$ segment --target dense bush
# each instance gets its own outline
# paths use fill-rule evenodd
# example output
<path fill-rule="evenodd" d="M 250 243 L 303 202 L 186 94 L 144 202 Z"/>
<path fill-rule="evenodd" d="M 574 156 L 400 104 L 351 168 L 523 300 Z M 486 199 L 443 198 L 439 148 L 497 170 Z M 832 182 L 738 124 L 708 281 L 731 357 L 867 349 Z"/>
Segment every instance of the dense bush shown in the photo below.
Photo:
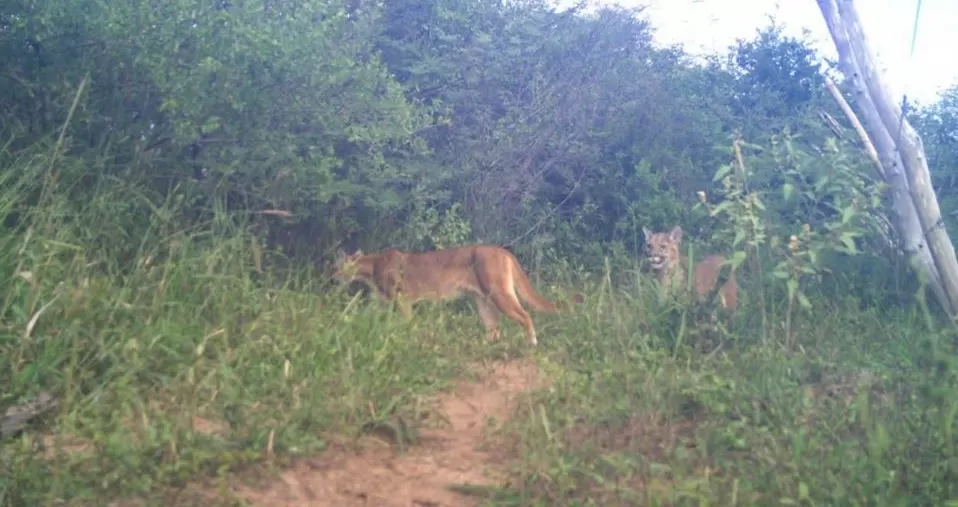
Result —
<path fill-rule="evenodd" d="M 0 317 L 0 406 L 15 403 L 42 389 L 62 399 L 55 435 L 86 441 L 96 452 L 43 459 L 17 438 L 0 445 L 0 504 L 35 505 L 69 501 L 97 505 L 116 496 L 153 495 L 202 471 L 213 475 L 252 460 L 267 439 L 289 454 L 322 449 L 321 432 L 347 431 L 364 423 L 366 403 L 402 408 L 457 374 L 468 359 L 503 354 L 498 346 L 448 341 L 443 332 L 479 335 L 469 315 L 428 314 L 442 324 L 434 331 L 410 328 L 370 306 L 358 309 L 326 281 L 326 265 L 337 249 L 436 248 L 473 242 L 503 243 L 514 250 L 542 288 L 546 280 L 591 290 L 586 315 L 559 322 L 544 343 L 557 369 L 557 391 L 542 401 L 551 418 L 574 410 L 622 423 L 623 406 L 679 418 L 690 398 L 717 455 L 701 454 L 693 462 L 725 463 L 729 476 L 702 487 L 724 500 L 743 488 L 741 502 L 814 501 L 818 504 L 939 504 L 954 497 L 954 406 L 950 332 L 899 259 L 882 208 L 882 187 L 823 86 L 817 54 L 773 24 L 722 55 L 698 62 L 677 47 L 658 48 L 639 9 L 557 10 L 547 1 L 412 0 L 407 2 L 331 1 L 104 2 L 16 0 L 0 3 L 0 219 L 0 261 L 6 282 Z M 668 312 L 658 315 L 641 269 L 642 227 L 662 229 L 680 223 L 697 251 L 723 251 L 740 266 L 744 311 L 730 337 L 736 359 L 703 355 Z M 552 506 L 590 495 L 607 470 L 587 451 L 565 454 L 533 431 L 527 457 L 535 463 L 521 479 Z M 922 135 L 949 225 L 956 223 L 957 87 L 911 117 Z M 906 400 L 899 411 L 840 406 L 795 394 L 822 375 L 878 369 Z M 189 416 L 201 413 L 227 419 L 242 452 L 204 441 L 190 429 Z M 844 462 L 832 445 L 845 431 L 860 438 Z M 795 423 L 817 409 L 834 431 Z M 646 391 L 625 392 L 636 375 L 646 379 Z M 770 412 L 749 421 L 750 407 L 759 402 Z M 583 460 L 575 470 L 551 467 L 564 459 Z M 640 467 L 613 450 L 622 467 Z"/>

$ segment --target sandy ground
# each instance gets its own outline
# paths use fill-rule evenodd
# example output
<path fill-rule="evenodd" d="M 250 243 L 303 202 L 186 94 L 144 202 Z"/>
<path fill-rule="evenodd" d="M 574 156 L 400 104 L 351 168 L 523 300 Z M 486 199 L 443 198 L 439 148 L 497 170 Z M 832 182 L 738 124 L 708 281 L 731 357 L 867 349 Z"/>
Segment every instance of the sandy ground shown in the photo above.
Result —
<path fill-rule="evenodd" d="M 446 488 L 448 484 L 461 483 L 503 485 L 503 457 L 482 447 L 488 436 L 484 431 L 489 422 L 507 420 L 514 411 L 516 396 L 542 386 L 543 380 L 532 361 L 517 360 L 474 367 L 480 379 L 476 382 L 461 381 L 452 392 L 440 395 L 433 402 L 448 424 L 419 430 L 420 442 L 399 453 L 395 445 L 375 436 L 367 436 L 354 443 L 334 445 L 319 457 L 298 460 L 264 486 L 239 485 L 234 487 L 234 494 L 252 505 L 262 507 L 342 507 L 365 506 L 388 507 L 463 507 L 479 504 L 479 499 L 460 495 Z"/>

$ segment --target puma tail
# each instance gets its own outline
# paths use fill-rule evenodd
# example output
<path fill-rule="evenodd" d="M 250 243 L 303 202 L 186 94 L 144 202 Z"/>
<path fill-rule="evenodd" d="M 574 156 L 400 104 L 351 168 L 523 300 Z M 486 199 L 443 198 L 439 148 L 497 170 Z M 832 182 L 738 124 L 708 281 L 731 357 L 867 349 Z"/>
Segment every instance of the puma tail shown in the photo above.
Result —
<path fill-rule="evenodd" d="M 511 259 L 512 269 L 512 279 L 514 287 L 520 297 L 537 311 L 555 313 L 559 311 L 556 304 L 537 293 L 524 270 L 515 257 L 513 255 Z M 582 303 L 583 299 L 582 295 L 577 295 L 573 298 L 574 304 Z"/>

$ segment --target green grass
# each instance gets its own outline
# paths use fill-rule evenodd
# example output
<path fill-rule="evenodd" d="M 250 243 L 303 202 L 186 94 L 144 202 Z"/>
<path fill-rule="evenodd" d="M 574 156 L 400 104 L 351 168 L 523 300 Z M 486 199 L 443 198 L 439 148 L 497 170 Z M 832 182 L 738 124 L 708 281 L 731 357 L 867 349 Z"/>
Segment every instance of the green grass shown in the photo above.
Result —
<path fill-rule="evenodd" d="M 11 317 L 0 340 L 2 402 L 4 406 L 43 389 L 61 397 L 61 411 L 50 419 L 49 430 L 64 443 L 85 448 L 82 452 L 62 452 L 54 459 L 44 458 L 31 441 L 42 431 L 4 442 L 0 456 L 0 505 L 104 504 L 105 500 L 133 495 L 166 494 L 163 487 L 181 485 L 198 474 L 221 475 L 231 466 L 255 461 L 270 438 L 277 456 L 319 453 L 325 448 L 321 435 L 351 435 L 368 423 L 378 423 L 411 410 L 417 397 L 432 394 L 463 374 L 464 360 L 496 352 L 478 349 L 476 340 L 462 340 L 453 319 L 407 325 L 402 318 L 375 305 L 348 303 L 348 297 L 320 297 L 307 280 L 298 281 L 306 290 L 260 289 L 248 277 L 238 276 L 240 245 L 226 242 L 201 255 L 183 251 L 158 264 L 115 279 L 77 269 L 66 279 L 43 281 L 44 265 L 31 267 L 33 284 L 21 277 L 11 277 Z M 225 429 L 213 437 L 192 430 L 194 415 Z M 54 297 L 56 303 L 42 313 L 29 337 L 23 331 L 38 308 Z"/>
<path fill-rule="evenodd" d="M 313 267 L 271 271 L 275 258 L 266 255 L 263 274 L 255 274 L 251 234 L 215 212 L 215 218 L 188 231 L 176 230 L 169 201 L 135 192 L 135 185 L 110 182 L 90 200 L 39 197 L 40 206 L 24 207 L 22 189 L 46 177 L 25 171 L 0 177 L 0 213 L 12 219 L 0 233 L 0 264 L 6 285 L 0 306 L 0 408 L 21 402 L 45 389 L 61 400 L 58 410 L 18 437 L 0 440 L 0 505 L 107 505 L 116 499 L 137 498 L 150 505 L 209 505 L 182 487 L 203 478 L 224 488 L 229 474 L 324 451 L 330 438 L 352 437 L 366 427 L 402 427 L 397 421 L 416 421 L 421 400 L 451 386 L 475 361 L 530 356 L 550 379 L 550 388 L 534 393 L 501 431 L 514 458 L 511 485 L 486 502 L 492 505 L 958 505 L 958 458 L 955 433 L 958 409 L 953 329 L 929 329 L 928 319 L 915 309 L 861 309 L 853 297 L 817 298 L 812 311 L 795 317 L 798 350 L 784 351 L 780 315 L 770 314 L 774 327 L 764 341 L 756 331 L 755 305 L 746 299 L 732 339 L 717 353 L 694 322 L 683 330 L 674 314 L 659 307 L 651 291 L 608 283 L 564 283 L 587 292 L 587 302 L 570 316 L 535 315 L 541 346 L 532 352 L 518 327 L 507 321 L 502 342 L 486 344 L 476 312 L 458 305 L 426 305 L 410 323 L 380 305 L 332 288 Z M 196 420 L 217 430 L 197 432 Z M 417 445 L 412 433 L 399 443 Z M 276 459 L 262 457 L 269 446 Z M 41 160 L 30 167 L 53 167 Z"/>
<path fill-rule="evenodd" d="M 544 362 L 555 384 L 518 418 L 517 453 L 522 456 L 523 504 L 560 505 L 946 505 L 958 498 L 954 426 L 958 403 L 954 389 L 954 353 L 936 350 L 945 340 L 918 330 L 908 315 L 856 310 L 852 304 L 811 315 L 801 336 L 804 352 L 789 353 L 776 346 L 741 344 L 727 352 L 708 356 L 689 349 L 675 354 L 655 336 L 578 319 L 565 335 L 550 342 Z"/>
<path fill-rule="evenodd" d="M 268 441 L 281 462 L 292 456 L 323 453 L 325 436 L 355 435 L 364 426 L 407 420 L 421 398 L 449 387 L 473 361 L 531 354 L 551 381 L 551 388 L 534 394 L 504 430 L 517 459 L 512 471 L 519 486 L 491 501 L 493 505 L 944 505 L 956 496 L 955 415 L 958 409 L 950 336 L 923 330 L 924 321 L 905 311 L 858 310 L 853 300 L 829 302 L 800 320 L 799 352 L 785 352 L 774 335 L 767 345 L 743 337 L 719 353 L 700 352 L 698 328 L 690 325 L 683 347 L 675 349 L 675 318 L 658 310 L 649 296 L 604 285 L 591 288 L 587 302 L 575 315 L 535 317 L 542 338 L 539 351 L 529 352 L 519 328 L 508 322 L 502 343 L 486 344 L 476 313 L 439 305 L 424 307 L 410 324 L 381 305 L 322 286 L 305 270 L 281 282 L 266 274 L 257 284 L 247 274 L 252 263 L 245 239 L 179 239 L 176 248 L 112 276 L 85 261 L 89 251 L 48 242 L 11 250 L 9 286 L 0 352 L 0 400 L 6 406 L 42 389 L 58 393 L 60 410 L 35 429 L 0 444 L 0 505 L 103 505 L 117 498 L 139 497 L 155 504 L 191 504 L 180 488 L 197 477 L 225 478 L 229 472 L 260 461 Z M 222 429 L 213 434 L 193 430 L 194 416 Z M 37 451 L 36 440 L 49 431 L 48 451 Z M 27 324 L 53 298 L 28 335 Z"/>

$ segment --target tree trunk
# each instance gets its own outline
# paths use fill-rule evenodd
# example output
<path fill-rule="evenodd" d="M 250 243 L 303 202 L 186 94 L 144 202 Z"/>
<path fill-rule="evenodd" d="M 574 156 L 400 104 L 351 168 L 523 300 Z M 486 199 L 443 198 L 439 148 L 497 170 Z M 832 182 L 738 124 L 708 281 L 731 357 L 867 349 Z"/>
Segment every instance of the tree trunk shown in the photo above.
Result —
<path fill-rule="evenodd" d="M 826 86 L 858 134 L 869 156 L 876 165 L 879 174 L 889 186 L 887 193 L 892 209 L 892 221 L 902 249 L 908 257 L 909 264 L 925 276 L 938 301 L 948 301 L 930 250 L 927 248 L 917 210 L 908 190 L 908 184 L 900 168 L 902 164 L 893 140 L 886 129 L 879 129 L 875 134 L 873 143 L 866 130 L 832 81 L 826 77 Z M 861 102 L 860 108 L 868 119 L 869 124 L 881 124 L 876 112 L 865 92 L 860 77 L 856 75 L 850 82 Z M 885 166 L 890 166 L 893 170 L 889 171 L 885 170 Z M 882 159 L 892 161 L 884 164 Z"/>
<path fill-rule="evenodd" d="M 954 317 L 958 311 L 958 260 L 942 220 L 936 196 L 933 189 L 920 138 L 905 118 L 876 70 L 875 59 L 869 48 L 852 0 L 816 0 L 826 22 L 839 54 L 839 67 L 854 91 L 854 101 L 863 120 L 865 129 L 879 156 L 885 181 L 889 184 L 895 226 L 905 252 L 926 278 L 942 306 L 950 316 Z"/>

